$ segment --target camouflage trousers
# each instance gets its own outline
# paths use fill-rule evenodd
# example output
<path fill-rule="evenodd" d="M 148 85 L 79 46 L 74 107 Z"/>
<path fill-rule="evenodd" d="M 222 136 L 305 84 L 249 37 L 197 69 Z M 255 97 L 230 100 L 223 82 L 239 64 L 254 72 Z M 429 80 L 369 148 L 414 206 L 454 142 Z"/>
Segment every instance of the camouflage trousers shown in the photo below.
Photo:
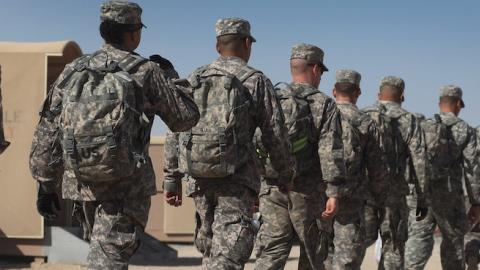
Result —
<path fill-rule="evenodd" d="M 266 181 L 262 181 L 262 186 L 259 198 L 259 207 L 261 215 L 262 224 L 258 233 L 256 242 L 257 256 L 255 267 L 256 270 L 275 269 L 283 269 L 290 253 L 296 235 L 300 242 L 300 255 L 298 269 L 324 269 L 323 263 L 328 252 L 328 237 L 330 232 L 327 232 L 324 227 L 328 226 L 319 219 L 324 207 L 326 199 L 323 191 L 320 193 L 316 187 L 311 189 L 306 192 L 290 191 L 289 194 L 282 193 L 276 185 L 267 184 Z"/>
<path fill-rule="evenodd" d="M 434 242 L 433 234 L 437 224 L 442 234 L 442 241 L 440 250 L 442 269 L 447 270 L 458 270 L 465 269 L 464 244 L 464 235 L 469 228 L 463 196 L 459 191 L 457 194 L 434 191 L 436 192 L 431 192 L 432 196 L 431 203 L 426 218 L 420 221 L 416 221 L 415 217 L 416 211 L 416 204 L 415 195 L 409 195 L 408 201 L 410 209 L 409 222 L 409 237 L 406 244 L 405 265 L 406 269 L 424 269 L 427 262 L 432 253 Z"/>
<path fill-rule="evenodd" d="M 366 234 L 365 249 L 376 241 L 379 231 L 382 242 L 381 258 L 379 264 L 378 269 L 395 270 L 404 270 L 404 263 L 405 243 L 407 239 L 408 231 L 407 225 L 408 223 L 408 208 L 405 196 L 395 194 L 387 197 L 384 207 L 379 208 L 370 203 L 366 204 L 364 213 Z"/>
<path fill-rule="evenodd" d="M 254 241 L 254 230 L 251 223 L 252 215 L 252 208 L 255 199 L 254 192 L 246 186 L 237 183 L 227 182 L 221 182 L 221 180 L 215 180 L 217 182 L 199 190 L 190 195 L 194 200 L 196 208 L 196 227 L 194 240 L 197 250 L 203 254 L 202 265 L 204 269 L 243 269 L 245 264 L 249 259 L 253 249 Z"/>
<path fill-rule="evenodd" d="M 121 270 L 128 269 L 128 262 L 140 245 L 140 234 L 143 232 L 147 222 L 151 201 L 151 197 L 142 197 L 123 200 L 109 201 L 99 201 L 75 202 L 75 207 L 74 214 L 82 226 L 84 233 L 84 238 L 90 242 L 89 251 L 87 258 L 88 270 Z"/>
<path fill-rule="evenodd" d="M 360 270 L 365 250 L 365 228 L 364 217 L 363 215 L 365 202 L 361 200 L 340 200 L 339 205 L 339 211 L 335 218 L 333 229 L 334 234 L 333 241 L 333 251 L 329 254 L 328 265 L 332 265 L 326 269 L 342 270 Z"/>
<path fill-rule="evenodd" d="M 465 258 L 467 265 L 467 270 L 479 270 L 478 265 L 480 262 L 480 232 L 478 224 L 472 231 L 467 233 L 465 236 Z"/>

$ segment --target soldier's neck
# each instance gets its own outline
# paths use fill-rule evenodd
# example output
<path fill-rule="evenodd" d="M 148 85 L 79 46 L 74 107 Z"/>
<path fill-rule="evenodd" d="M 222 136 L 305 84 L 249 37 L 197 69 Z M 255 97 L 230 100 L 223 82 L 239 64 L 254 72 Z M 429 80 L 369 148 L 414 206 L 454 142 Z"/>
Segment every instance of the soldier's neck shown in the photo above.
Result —
<path fill-rule="evenodd" d="M 337 95 L 336 98 L 336 103 L 341 104 L 351 104 L 355 105 L 356 103 L 355 99 L 351 97 L 347 96 L 345 96 Z"/>

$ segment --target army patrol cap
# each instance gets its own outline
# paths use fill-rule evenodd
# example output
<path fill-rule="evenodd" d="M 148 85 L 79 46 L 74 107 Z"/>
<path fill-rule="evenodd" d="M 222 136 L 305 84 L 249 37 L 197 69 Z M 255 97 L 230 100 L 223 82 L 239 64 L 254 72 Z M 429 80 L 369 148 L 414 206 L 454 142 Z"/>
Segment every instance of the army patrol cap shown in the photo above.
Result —
<path fill-rule="evenodd" d="M 453 85 L 447 85 L 440 88 L 440 98 L 445 97 L 452 97 L 460 99 L 462 107 L 466 106 L 465 105 L 462 96 L 463 98 L 463 92 L 461 88 L 457 86 Z"/>
<path fill-rule="evenodd" d="M 357 86 L 360 86 L 361 75 L 356 71 L 355 70 L 347 69 L 341 69 L 336 71 L 336 82 L 339 83 L 348 83 L 353 84 Z"/>
<path fill-rule="evenodd" d="M 240 18 L 236 18 L 230 17 L 232 18 L 222 18 L 217 21 L 215 26 L 216 38 L 224 35 L 238 35 L 251 38 L 253 43 L 257 40 L 252 36 L 250 31 L 251 27 L 248 21 Z"/>
<path fill-rule="evenodd" d="M 132 2 L 117 0 L 113 0 L 105 2 L 101 5 L 100 18 L 102 22 L 107 21 L 112 21 L 121 24 L 141 24 L 142 27 L 145 27 L 141 21 L 142 8 L 137 4 Z"/>
<path fill-rule="evenodd" d="M 294 46 L 293 47 L 291 51 L 291 55 L 290 59 L 303 59 L 307 61 L 309 63 L 319 64 L 323 67 L 323 71 L 328 71 L 328 69 L 323 63 L 324 58 L 324 54 L 323 50 L 316 46 L 308 44 L 302 43 L 301 43 Z"/>
<path fill-rule="evenodd" d="M 381 79 L 380 85 L 380 89 L 381 89 L 385 86 L 392 86 L 402 91 L 405 89 L 405 85 L 404 81 L 400 77 L 392 76 L 386 76 Z"/>

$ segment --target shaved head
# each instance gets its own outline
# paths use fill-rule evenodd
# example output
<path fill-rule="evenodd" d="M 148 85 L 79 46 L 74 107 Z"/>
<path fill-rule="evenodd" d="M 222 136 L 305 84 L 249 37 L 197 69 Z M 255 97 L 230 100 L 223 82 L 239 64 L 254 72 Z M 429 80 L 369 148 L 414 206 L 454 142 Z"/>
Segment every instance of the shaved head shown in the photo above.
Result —
<path fill-rule="evenodd" d="M 290 62 L 290 66 L 292 75 L 299 75 L 307 73 L 307 72 L 312 66 L 306 60 L 302 59 L 291 59 Z"/>

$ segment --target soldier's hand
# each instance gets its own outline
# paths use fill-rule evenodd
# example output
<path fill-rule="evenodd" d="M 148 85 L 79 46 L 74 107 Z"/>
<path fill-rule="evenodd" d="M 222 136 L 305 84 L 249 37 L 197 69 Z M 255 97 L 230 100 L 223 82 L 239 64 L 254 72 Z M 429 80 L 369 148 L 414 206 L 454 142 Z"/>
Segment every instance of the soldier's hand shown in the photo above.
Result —
<path fill-rule="evenodd" d="M 337 213 L 339 209 L 338 206 L 338 202 L 337 198 L 332 198 L 334 197 L 327 199 L 325 211 L 321 213 L 322 218 L 327 219 L 332 219 Z"/>
<path fill-rule="evenodd" d="M 425 219 L 426 215 L 427 217 L 428 212 L 428 208 L 426 207 L 417 207 L 416 210 L 416 221 L 420 221 L 424 219 Z"/>
<path fill-rule="evenodd" d="M 164 193 L 165 195 L 165 200 L 169 205 L 177 207 L 182 205 L 182 193 L 168 192 L 168 191 Z"/>
<path fill-rule="evenodd" d="M 58 196 L 56 193 L 44 193 L 40 187 L 39 190 L 36 204 L 38 213 L 46 219 L 49 220 L 53 220 L 57 218 L 57 212 L 60 211 L 60 204 Z"/>
<path fill-rule="evenodd" d="M 480 205 L 473 205 L 469 210 L 468 215 L 469 222 L 473 225 L 479 222 L 480 216 Z"/>

